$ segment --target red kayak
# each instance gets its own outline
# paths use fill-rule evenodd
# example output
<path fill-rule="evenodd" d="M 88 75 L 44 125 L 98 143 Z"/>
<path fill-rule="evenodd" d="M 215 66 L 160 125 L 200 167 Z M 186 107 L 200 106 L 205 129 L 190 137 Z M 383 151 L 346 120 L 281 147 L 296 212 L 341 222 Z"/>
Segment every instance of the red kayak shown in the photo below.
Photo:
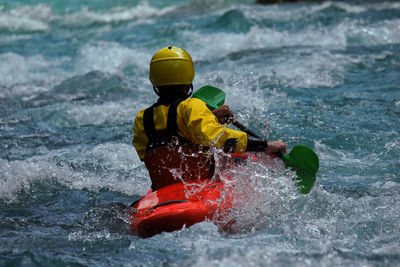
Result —
<path fill-rule="evenodd" d="M 189 227 L 194 224 L 206 220 L 216 220 L 218 215 L 218 211 L 222 212 L 231 208 L 231 201 L 225 197 L 221 198 L 221 192 L 224 192 L 224 184 L 219 180 L 213 181 L 207 180 L 189 182 L 186 186 L 181 182 L 164 187 L 154 192 L 150 192 L 133 205 L 133 210 L 130 227 L 130 231 L 134 234 L 144 238 L 158 234 L 165 231 L 169 232 L 181 229 L 185 226 Z"/>
<path fill-rule="evenodd" d="M 229 181 L 229 178 L 216 175 L 219 178 L 207 179 L 203 179 L 198 181 L 182 182 L 175 183 L 154 191 L 150 190 L 145 196 L 132 205 L 132 209 L 130 209 L 130 232 L 143 238 L 152 236 L 163 232 L 170 232 L 181 229 L 206 220 L 212 221 L 218 225 L 218 221 L 227 215 L 232 207 L 232 202 L 231 185 L 222 181 Z M 257 160 L 252 154 L 232 154 L 233 158 L 245 159 L 250 156 L 253 160 Z"/>

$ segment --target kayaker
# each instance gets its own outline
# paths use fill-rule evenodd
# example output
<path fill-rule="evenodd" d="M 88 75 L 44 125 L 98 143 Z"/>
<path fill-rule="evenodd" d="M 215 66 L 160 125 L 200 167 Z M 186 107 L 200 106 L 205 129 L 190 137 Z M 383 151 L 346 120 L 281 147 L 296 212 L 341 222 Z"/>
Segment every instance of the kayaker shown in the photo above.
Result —
<path fill-rule="evenodd" d="M 212 112 L 201 99 L 189 98 L 193 90 L 192 82 L 195 75 L 193 62 L 191 56 L 183 49 L 176 47 L 169 46 L 155 53 L 150 62 L 150 73 L 149 77 L 155 92 L 159 97 L 158 101 L 150 107 L 139 112 L 135 118 L 133 144 L 140 158 L 144 163 L 149 172 L 152 183 L 152 189 L 156 190 L 167 185 L 181 181 L 213 177 L 215 167 L 213 154 L 210 148 L 220 148 L 226 153 L 234 152 L 241 153 L 248 151 L 265 151 L 286 153 L 286 144 L 281 141 L 266 141 L 250 139 L 245 132 L 234 130 L 223 125 L 227 119 L 234 116 L 226 104 Z"/>

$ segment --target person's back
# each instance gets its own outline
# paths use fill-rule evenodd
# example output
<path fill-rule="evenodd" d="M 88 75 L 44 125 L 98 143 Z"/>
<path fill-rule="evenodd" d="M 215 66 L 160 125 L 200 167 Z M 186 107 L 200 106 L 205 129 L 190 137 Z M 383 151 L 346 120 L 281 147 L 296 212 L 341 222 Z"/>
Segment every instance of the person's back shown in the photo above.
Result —
<path fill-rule="evenodd" d="M 158 101 L 152 106 L 139 112 L 135 119 L 133 144 L 141 160 L 144 161 L 150 175 L 153 191 L 162 187 L 176 182 L 197 179 L 211 178 L 214 173 L 214 165 L 213 154 L 209 152 L 209 147 L 216 147 L 221 149 L 225 152 L 265 151 L 270 143 L 272 144 L 272 150 L 282 151 L 286 148 L 282 141 L 269 142 L 265 141 L 248 139 L 246 133 L 228 128 L 221 124 L 226 118 L 233 115 L 227 106 L 211 112 L 202 100 L 189 97 L 193 89 L 192 82 L 194 78 L 194 69 L 191 57 L 185 50 L 175 47 L 168 47 L 160 50 L 153 56 L 150 65 L 150 80 L 156 93 L 159 97 Z"/>

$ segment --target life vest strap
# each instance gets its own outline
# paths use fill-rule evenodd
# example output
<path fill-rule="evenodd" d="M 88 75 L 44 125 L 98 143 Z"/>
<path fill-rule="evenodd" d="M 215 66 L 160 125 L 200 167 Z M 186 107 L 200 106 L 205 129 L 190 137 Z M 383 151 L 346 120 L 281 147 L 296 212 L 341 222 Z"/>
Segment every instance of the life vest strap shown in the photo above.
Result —
<path fill-rule="evenodd" d="M 166 146 L 173 143 L 177 145 L 180 145 L 188 143 L 188 141 L 182 137 L 178 135 L 177 116 L 177 107 L 182 100 L 183 99 L 178 98 L 171 103 L 168 110 L 167 125 L 167 129 L 159 131 L 156 131 L 155 127 L 154 118 L 154 107 L 158 104 L 155 104 L 145 110 L 143 116 L 143 123 L 145 132 L 149 140 L 146 149 L 148 151 L 162 147 Z"/>

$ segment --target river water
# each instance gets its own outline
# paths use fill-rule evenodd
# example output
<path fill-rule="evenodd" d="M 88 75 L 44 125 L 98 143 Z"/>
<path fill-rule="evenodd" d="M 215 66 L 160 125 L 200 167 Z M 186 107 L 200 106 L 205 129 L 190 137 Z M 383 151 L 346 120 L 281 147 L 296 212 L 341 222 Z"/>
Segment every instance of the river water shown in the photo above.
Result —
<path fill-rule="evenodd" d="M 400 266 L 400 258 L 400 1 L 361 1 L 308 3 L 262 6 L 248 1 L 208 0 L 138 1 L 78 0 L 64 1 L 34 0 L 0 1 L 0 265 L 21 266 L 111 266 L 288 266 Z M 192 56 L 196 67 L 195 88 L 208 84 L 224 89 L 228 95 L 226 100 L 240 121 L 265 138 L 286 140 L 289 148 L 300 143 L 312 147 L 321 159 L 316 186 L 309 195 L 298 195 L 286 173 L 249 164 L 235 176 L 242 199 L 232 214 L 238 222 L 233 233 L 222 232 L 211 222 L 204 222 L 177 232 L 161 234 L 148 239 L 141 239 L 127 233 L 121 217 L 108 204 L 114 202 L 130 203 L 147 192 L 150 184 L 147 172 L 131 145 L 133 120 L 139 110 L 152 104 L 157 99 L 148 80 L 148 66 L 151 56 L 159 49 L 169 45 L 184 47 Z"/>

